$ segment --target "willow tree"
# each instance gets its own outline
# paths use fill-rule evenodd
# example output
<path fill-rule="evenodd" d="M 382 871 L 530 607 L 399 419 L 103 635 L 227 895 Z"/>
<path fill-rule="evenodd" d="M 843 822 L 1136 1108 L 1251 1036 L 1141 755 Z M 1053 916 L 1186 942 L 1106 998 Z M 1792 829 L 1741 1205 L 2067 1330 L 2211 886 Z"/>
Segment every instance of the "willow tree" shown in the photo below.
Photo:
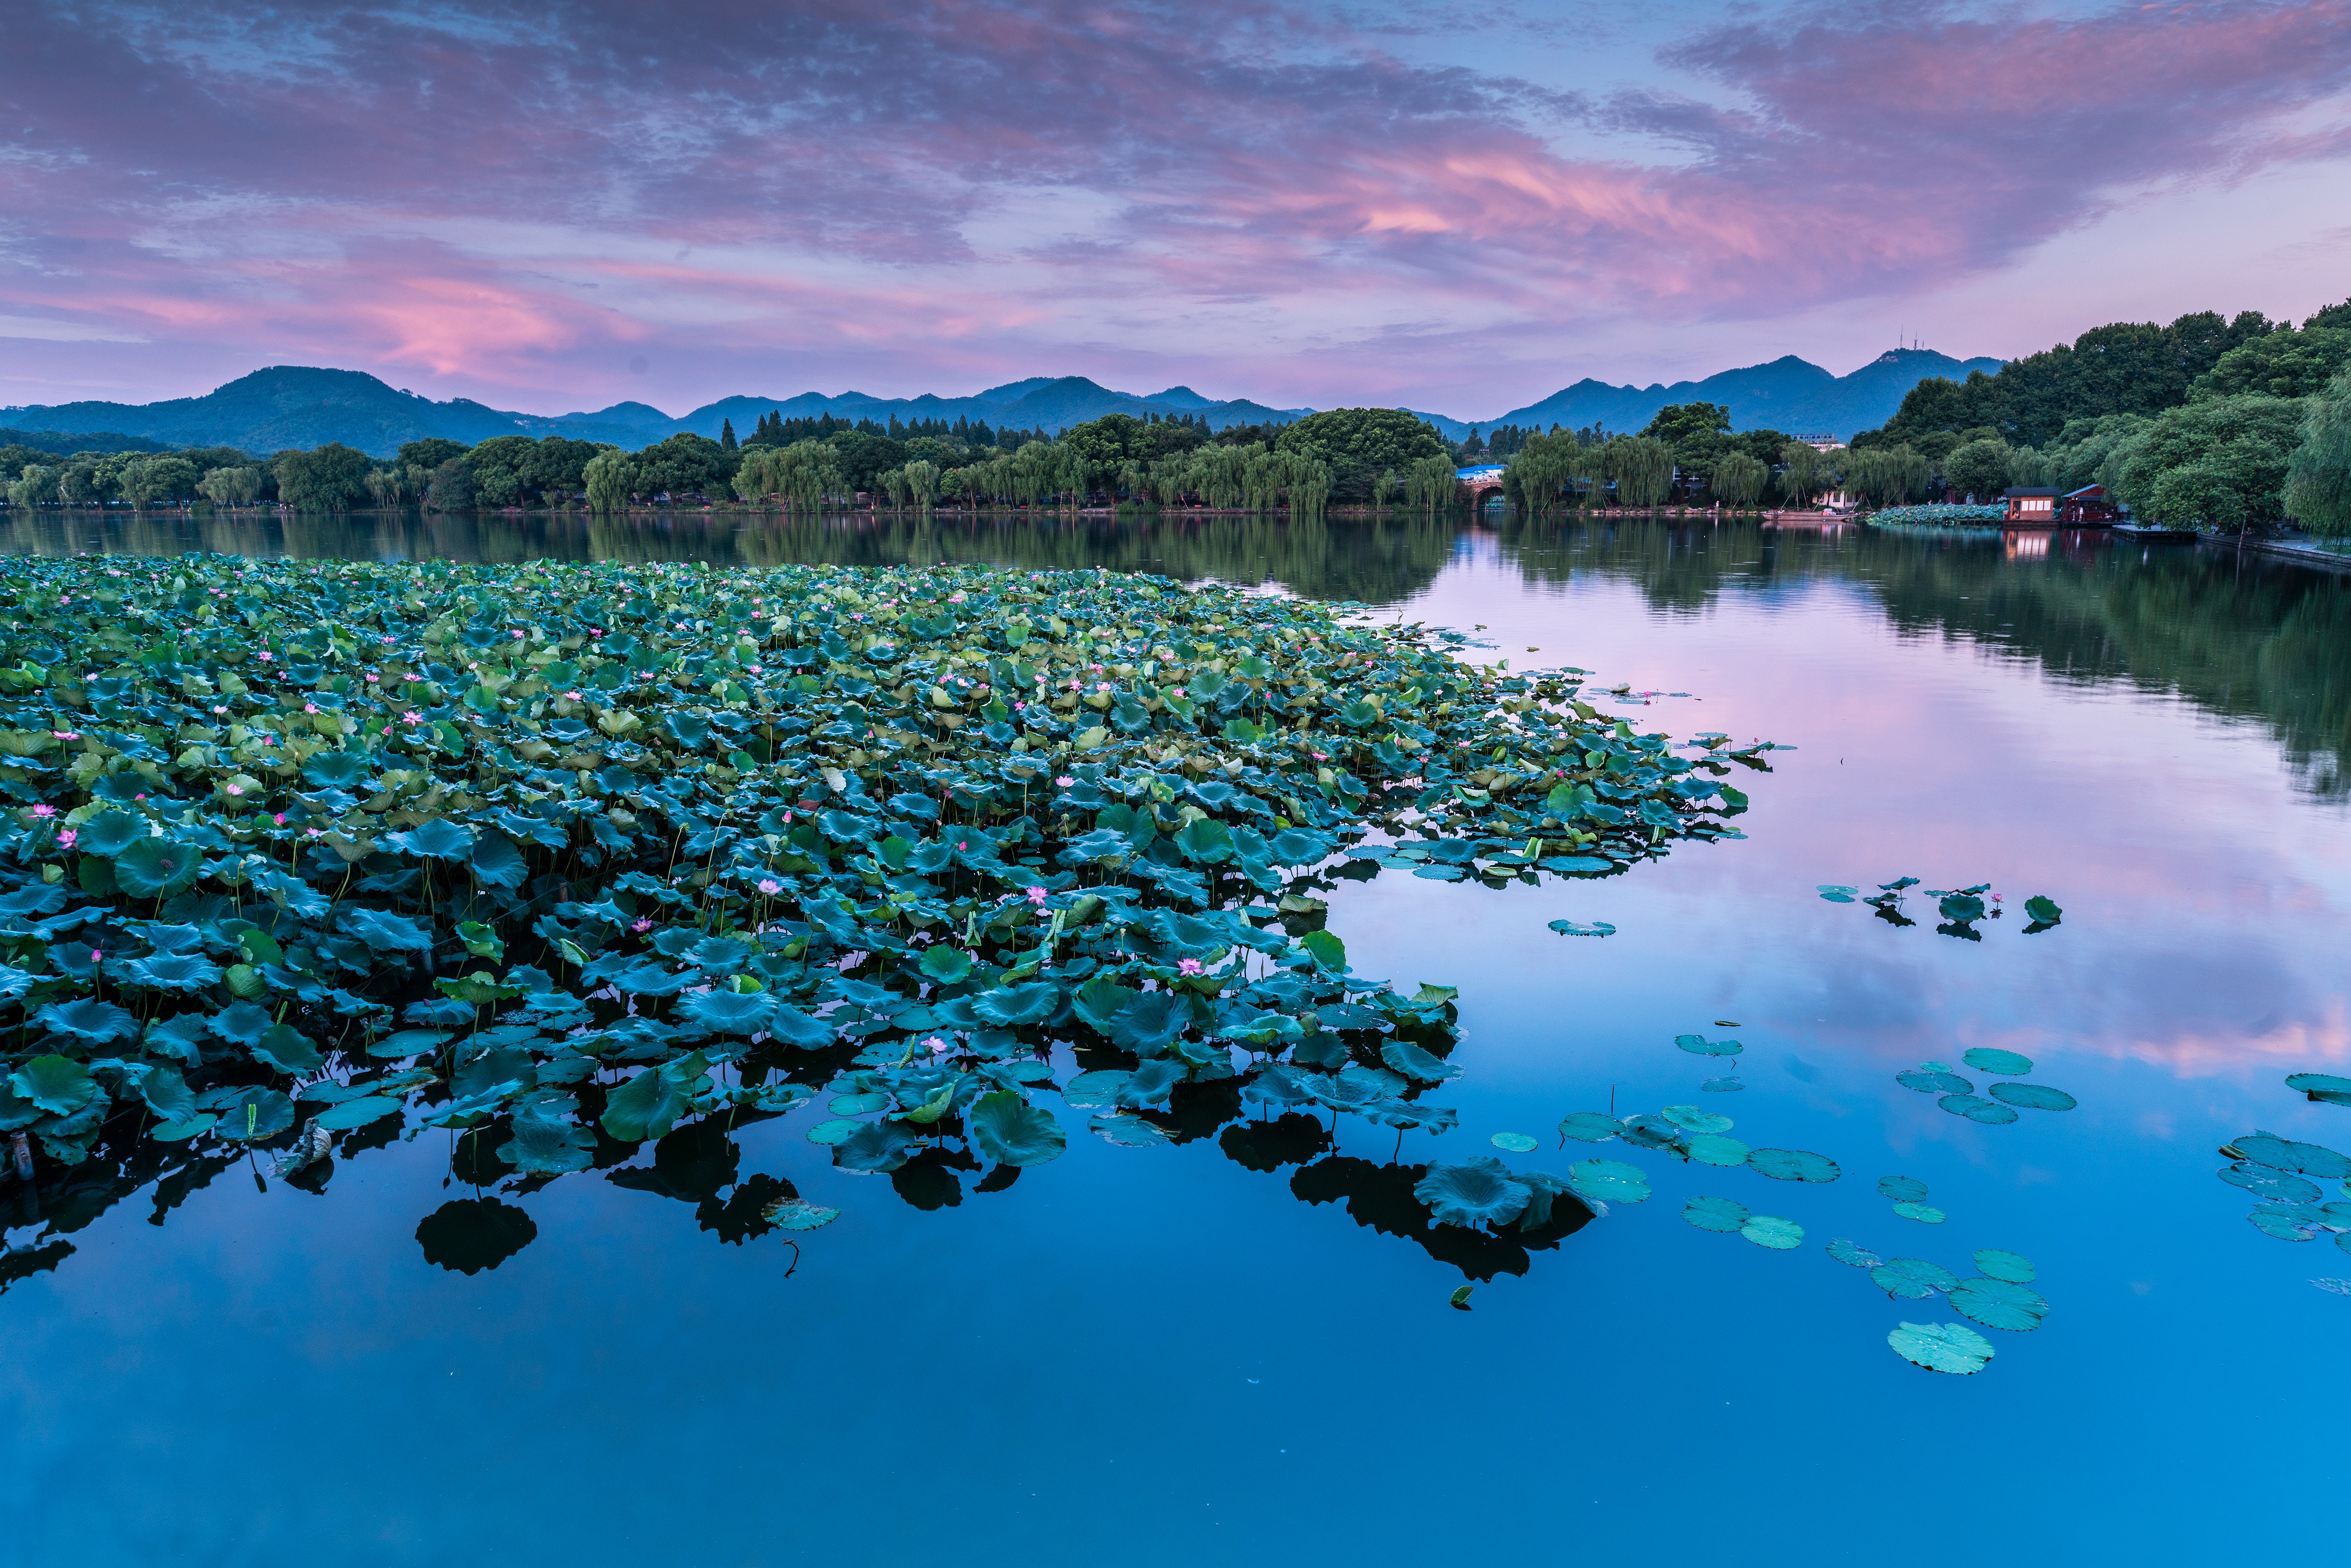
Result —
<path fill-rule="evenodd" d="M 1433 455 L 1416 461 L 1405 473 L 1405 486 L 1407 503 L 1419 507 L 1431 518 L 1452 503 L 1460 488 L 1458 472 L 1452 458 L 1442 455 Z"/>
<path fill-rule="evenodd" d="M 2302 441 L 2290 458 L 2283 496 L 2285 512 L 2314 532 L 2326 537 L 2351 534 L 2351 371 L 2346 371 L 2312 399 L 2302 430 Z"/>
<path fill-rule="evenodd" d="M 617 448 L 600 453 L 583 466 L 582 480 L 589 507 L 596 512 L 608 513 L 625 509 L 636 486 L 638 476 L 636 465 Z"/>
<path fill-rule="evenodd" d="M 1776 486 L 1783 498 L 1800 507 L 1808 505 L 1824 486 L 1823 480 L 1827 465 L 1823 453 L 1807 443 L 1792 441 L 1782 444 L 1780 455 L 1780 465 L 1776 476 Z"/>
<path fill-rule="evenodd" d="M 1671 445 L 1661 438 L 1640 436 L 1619 436 L 1610 439 L 1604 450 L 1608 476 L 1614 481 L 1618 503 L 1628 507 L 1655 507 L 1671 497 L 1675 461 Z"/>
<path fill-rule="evenodd" d="M 1750 508 L 1761 496 L 1771 476 L 1771 469 L 1760 460 L 1743 452 L 1729 452 L 1716 461 L 1709 481 L 1719 501 L 1735 510 Z"/>
<path fill-rule="evenodd" d="M 906 463 L 902 471 L 908 488 L 918 507 L 925 513 L 931 510 L 940 493 L 942 475 L 937 465 L 925 459 L 916 458 Z"/>

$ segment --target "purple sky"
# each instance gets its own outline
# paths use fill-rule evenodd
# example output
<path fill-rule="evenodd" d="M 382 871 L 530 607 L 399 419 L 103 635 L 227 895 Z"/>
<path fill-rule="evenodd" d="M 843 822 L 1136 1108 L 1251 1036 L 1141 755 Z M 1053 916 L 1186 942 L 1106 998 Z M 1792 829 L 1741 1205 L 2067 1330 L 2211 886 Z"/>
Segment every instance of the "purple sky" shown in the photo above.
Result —
<path fill-rule="evenodd" d="M 349 366 L 423 392 L 552 413 L 633 397 L 676 412 L 726 393 L 967 392 L 1027 374 L 1081 374 L 1137 392 L 1172 384 L 1285 403 L 1398 402 L 1484 418 L 1582 378 L 1671 380 L 1795 352 L 1844 372 L 1907 334 L 1957 355 L 2023 353 L 2105 320 L 2243 308 L 2297 317 L 2351 294 L 2351 0 L 2099 6 L 1820 5 L 1313 4 L 695 0 L 695 4 L 149 5 L 15 0 L 0 75 L 0 403 L 187 395 L 271 362 Z"/>

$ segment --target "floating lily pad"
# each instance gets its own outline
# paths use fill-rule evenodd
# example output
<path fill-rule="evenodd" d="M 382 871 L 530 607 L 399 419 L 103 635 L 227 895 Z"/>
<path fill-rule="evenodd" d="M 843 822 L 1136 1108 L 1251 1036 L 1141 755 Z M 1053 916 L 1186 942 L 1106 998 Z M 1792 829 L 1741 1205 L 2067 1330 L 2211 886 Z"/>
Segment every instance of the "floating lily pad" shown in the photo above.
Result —
<path fill-rule="evenodd" d="M 1961 1281 L 1948 1293 L 1951 1309 L 1985 1326 L 2007 1332 L 2028 1332 L 2037 1328 L 2049 1311 L 2048 1301 L 2021 1283 L 1992 1278 L 1971 1278 Z"/>
<path fill-rule="evenodd" d="M 1928 1224 L 1941 1224 L 1948 1217 L 1940 1208 L 1918 1202 L 1906 1201 L 1893 1205 L 1893 1212 L 1899 1217 Z"/>
<path fill-rule="evenodd" d="M 822 1145 L 836 1145 L 845 1141 L 866 1124 L 856 1120 L 842 1118 L 835 1118 L 819 1122 L 807 1134 L 808 1142 Z"/>
<path fill-rule="evenodd" d="M 1758 1215 L 1750 1219 L 1741 1228 L 1740 1234 L 1755 1244 L 1772 1249 L 1792 1249 L 1801 1245 L 1804 1235 L 1802 1228 L 1793 1220 L 1777 1217 Z"/>
<path fill-rule="evenodd" d="M 1434 1163 L 1414 1186 L 1414 1196 L 1429 1207 L 1437 1223 L 1473 1227 L 1483 1224 L 1500 1225 L 1516 1218 L 1525 1208 L 1532 1194 L 1527 1185 L 1517 1180 L 1501 1162 L 1489 1156 L 1477 1156 L 1459 1164 Z"/>
<path fill-rule="evenodd" d="M 1164 1128 L 1142 1116 L 1128 1114 L 1097 1115 L 1089 1120 L 1089 1130 L 1116 1145 L 1128 1147 L 1146 1147 L 1166 1145 L 1172 1141 Z"/>
<path fill-rule="evenodd" d="M 1704 1080 L 1699 1086 L 1702 1092 L 1742 1092 L 1745 1085 L 1736 1078 L 1725 1077 Z"/>
<path fill-rule="evenodd" d="M 1825 1249 L 1834 1260 L 1850 1266 L 1869 1270 L 1880 1267 L 1884 1260 L 1879 1255 L 1845 1239 L 1837 1239 L 1828 1243 Z"/>
<path fill-rule="evenodd" d="M 1515 1133 L 1498 1133 L 1490 1136 L 1489 1141 L 1492 1145 L 1510 1153 L 1531 1153 L 1539 1146 L 1539 1141 L 1532 1136 Z"/>
<path fill-rule="evenodd" d="M 1636 1167 L 1620 1161 L 1595 1158 L 1578 1161 L 1570 1166 L 1569 1183 L 1579 1195 L 1591 1199 L 1633 1203 L 1646 1200 L 1652 1193 L 1646 1176 Z"/>
<path fill-rule="evenodd" d="M 1996 1099 L 2014 1106 L 2056 1112 L 2068 1111 L 2077 1107 L 2078 1103 L 2074 1096 L 2061 1090 L 2037 1083 L 2001 1082 L 1991 1086 L 1990 1093 Z"/>
<path fill-rule="evenodd" d="M 1693 1135 L 1687 1140 L 1687 1150 L 1689 1158 L 1700 1163 L 1725 1167 L 1738 1166 L 1745 1164 L 1750 1152 L 1748 1145 L 1737 1140 L 1717 1134 L 1701 1134 Z"/>
<path fill-rule="evenodd" d="M 1752 1213 L 1745 1206 L 1727 1197 L 1701 1196 L 1687 1200 L 1682 1212 L 1682 1219 L 1699 1229 L 1729 1234 L 1739 1232 L 1750 1220 Z"/>
<path fill-rule="evenodd" d="M 1681 1049 L 1691 1053 L 1710 1056 L 1727 1056 L 1740 1054 L 1743 1050 L 1743 1045 L 1739 1041 L 1728 1040 L 1708 1040 L 1704 1036 L 1696 1034 L 1677 1035 L 1675 1043 Z"/>
<path fill-rule="evenodd" d="M 2243 1159 L 2275 1169 L 2329 1178 L 2351 1177 L 2351 1158 L 2322 1145 L 2285 1139 L 2265 1133 L 2258 1133 L 2232 1140 L 2232 1146 Z"/>
<path fill-rule="evenodd" d="M 1922 1299 L 1938 1291 L 1948 1290 L 1958 1282 L 1958 1275 L 1928 1260 L 1915 1259 L 1894 1259 L 1871 1270 L 1871 1279 L 1891 1295 L 1910 1299 Z"/>
<path fill-rule="evenodd" d="M 1760 1174 L 1777 1180 L 1818 1183 L 1833 1182 L 1839 1178 L 1842 1171 L 1834 1161 L 1815 1152 L 1773 1148 L 1760 1148 L 1750 1151 L 1746 1163 Z"/>
<path fill-rule="evenodd" d="M 1921 1067 L 1896 1074 L 1896 1082 L 1906 1087 L 1920 1092 L 1941 1094 L 1964 1094 L 1971 1092 L 1973 1086 L 1970 1081 L 1946 1070 Z"/>
<path fill-rule="evenodd" d="M 1667 1105 L 1658 1113 L 1667 1121 L 1687 1132 L 1696 1134 L 1720 1134 L 1729 1132 L 1734 1124 L 1729 1117 L 1706 1112 L 1695 1106 L 1682 1105 Z"/>
<path fill-rule="evenodd" d="M 1974 1264 L 1981 1274 L 1991 1279 L 2017 1284 L 2028 1284 L 2035 1280 L 2035 1269 L 2029 1260 L 2013 1252 L 1996 1249 L 1984 1249 L 1973 1254 Z"/>
<path fill-rule="evenodd" d="M 2338 1103 L 2351 1103 L 2351 1078 L 2318 1072 L 2299 1072 L 2288 1076 L 2285 1081 L 2287 1086 L 2314 1099 Z"/>
<path fill-rule="evenodd" d="M 2311 1240 L 2314 1234 L 2314 1216 L 2309 1216 L 2308 1207 L 2296 1205 L 2257 1207 L 2247 1216 L 2251 1223 L 2265 1234 L 2278 1239 L 2299 1242 Z"/>
<path fill-rule="evenodd" d="M 319 1112 L 317 1117 L 318 1125 L 331 1131 L 353 1129 L 401 1112 L 403 1101 L 394 1097 L 371 1095 L 344 1100 Z"/>
<path fill-rule="evenodd" d="M 1897 1201 L 1917 1201 L 1926 1197 L 1929 1190 L 1927 1184 L 1915 1178 L 1902 1176 L 1891 1176 L 1879 1178 L 1876 1190 L 1882 1197 Z"/>
<path fill-rule="evenodd" d="M 2034 1064 L 2032 1059 L 2012 1051 L 1992 1048 L 1978 1047 L 1965 1051 L 1961 1059 L 1967 1066 L 1986 1073 L 2001 1077 L 2021 1077 L 2028 1075 L 2033 1071 Z"/>
<path fill-rule="evenodd" d="M 1024 1166 L 1049 1162 L 1059 1157 L 1066 1149 L 1066 1134 L 1050 1113 L 1028 1103 L 1012 1091 L 998 1090 L 981 1096 L 966 1114 L 975 1146 L 981 1154 L 1003 1166 Z"/>
<path fill-rule="evenodd" d="M 803 1232 L 821 1228 L 838 1218 L 839 1208 L 813 1205 L 800 1198 L 794 1197 L 770 1204 L 761 1211 L 763 1219 L 778 1229 L 795 1232 Z"/>
<path fill-rule="evenodd" d="M 2016 1110 L 1970 1094 L 1954 1093 L 1944 1095 L 1938 1103 L 1944 1111 L 1986 1124 L 2005 1124 L 2018 1120 Z"/>
<path fill-rule="evenodd" d="M 1961 1325 L 1950 1323 L 1917 1324 L 1905 1322 L 1887 1335 L 1887 1343 L 1897 1354 L 1915 1364 L 1932 1371 L 1959 1375 L 1971 1375 L 1983 1369 L 1995 1354 L 1994 1347 L 1980 1334 Z"/>
<path fill-rule="evenodd" d="M 1614 1117 L 1593 1112 L 1574 1112 L 1565 1116 L 1559 1124 L 1558 1131 L 1563 1136 L 1587 1142 L 1600 1142 L 1620 1135 L 1624 1130 L 1624 1124 Z"/>
<path fill-rule="evenodd" d="M 1614 934 L 1618 927 L 1608 922 L 1579 923 L 1562 918 L 1549 922 L 1549 928 L 1562 935 L 1603 937 Z M 1445 880 L 1458 876 L 1459 872 L 1439 867 L 1423 867 L 1416 873 Z"/>

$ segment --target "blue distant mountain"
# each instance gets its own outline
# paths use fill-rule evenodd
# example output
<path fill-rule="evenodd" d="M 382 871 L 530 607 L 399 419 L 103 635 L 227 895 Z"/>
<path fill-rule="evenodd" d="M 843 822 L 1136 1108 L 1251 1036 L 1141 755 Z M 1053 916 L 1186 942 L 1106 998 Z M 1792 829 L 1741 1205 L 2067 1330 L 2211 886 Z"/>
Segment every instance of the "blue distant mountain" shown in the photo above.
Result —
<path fill-rule="evenodd" d="M 1212 401 L 1182 385 L 1146 396 L 1113 391 L 1083 377 L 1027 378 L 963 397 L 880 398 L 854 392 L 777 398 L 739 395 L 710 402 L 679 418 L 640 402 L 553 416 L 501 411 L 468 399 L 434 402 L 355 371 L 275 366 L 240 378 L 205 395 L 137 405 L 100 401 L 0 409 L 0 426 L 37 433 L 108 433 L 86 437 L 95 447 L 124 441 L 186 446 L 234 446 L 259 454 L 339 442 L 385 457 L 404 443 L 434 435 L 470 443 L 505 434 L 555 435 L 639 447 L 684 431 L 716 438 L 729 420 L 740 436 L 771 411 L 787 417 L 974 420 L 997 427 L 1056 432 L 1112 413 L 1204 416 L 1212 427 L 1296 420 L 1312 409 L 1274 407 L 1245 399 Z M 1413 410 L 1453 440 L 1496 424 L 1637 431 L 1663 406 L 1698 400 L 1727 404 L 1735 426 L 1842 437 L 1885 423 L 1920 379 L 1997 371 L 1997 359 L 1959 361 L 1930 350 L 1896 350 L 1842 378 L 1794 356 L 1674 385 L 1613 386 L 1589 378 L 1493 420 L 1473 422 Z"/>

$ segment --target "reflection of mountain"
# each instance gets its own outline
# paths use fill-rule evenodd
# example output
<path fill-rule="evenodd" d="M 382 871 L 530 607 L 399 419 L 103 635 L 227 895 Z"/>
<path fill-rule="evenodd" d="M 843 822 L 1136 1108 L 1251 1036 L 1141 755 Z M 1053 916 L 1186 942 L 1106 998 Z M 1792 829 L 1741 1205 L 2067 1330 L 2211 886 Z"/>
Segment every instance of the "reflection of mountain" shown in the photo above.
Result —
<path fill-rule="evenodd" d="M 1876 599 L 1899 631 L 1917 636 L 1959 634 L 2034 661 L 2056 677 L 2083 684 L 2125 680 L 2143 689 L 2175 694 L 2215 714 L 2262 722 L 2310 789 L 2331 799 L 2351 794 L 2351 579 L 2192 547 L 2142 549 L 2086 537 L 2071 548 L 2061 538 L 2048 555 L 2012 559 L 2000 536 L 1927 536 L 1871 529 L 1826 538 L 1755 526 L 1601 521 L 1505 525 L 1501 549 L 1531 582 L 1556 584 L 1584 572 L 1628 583 L 1657 611 L 1697 613 L 1722 596 L 1814 580 L 1847 581 Z"/>

